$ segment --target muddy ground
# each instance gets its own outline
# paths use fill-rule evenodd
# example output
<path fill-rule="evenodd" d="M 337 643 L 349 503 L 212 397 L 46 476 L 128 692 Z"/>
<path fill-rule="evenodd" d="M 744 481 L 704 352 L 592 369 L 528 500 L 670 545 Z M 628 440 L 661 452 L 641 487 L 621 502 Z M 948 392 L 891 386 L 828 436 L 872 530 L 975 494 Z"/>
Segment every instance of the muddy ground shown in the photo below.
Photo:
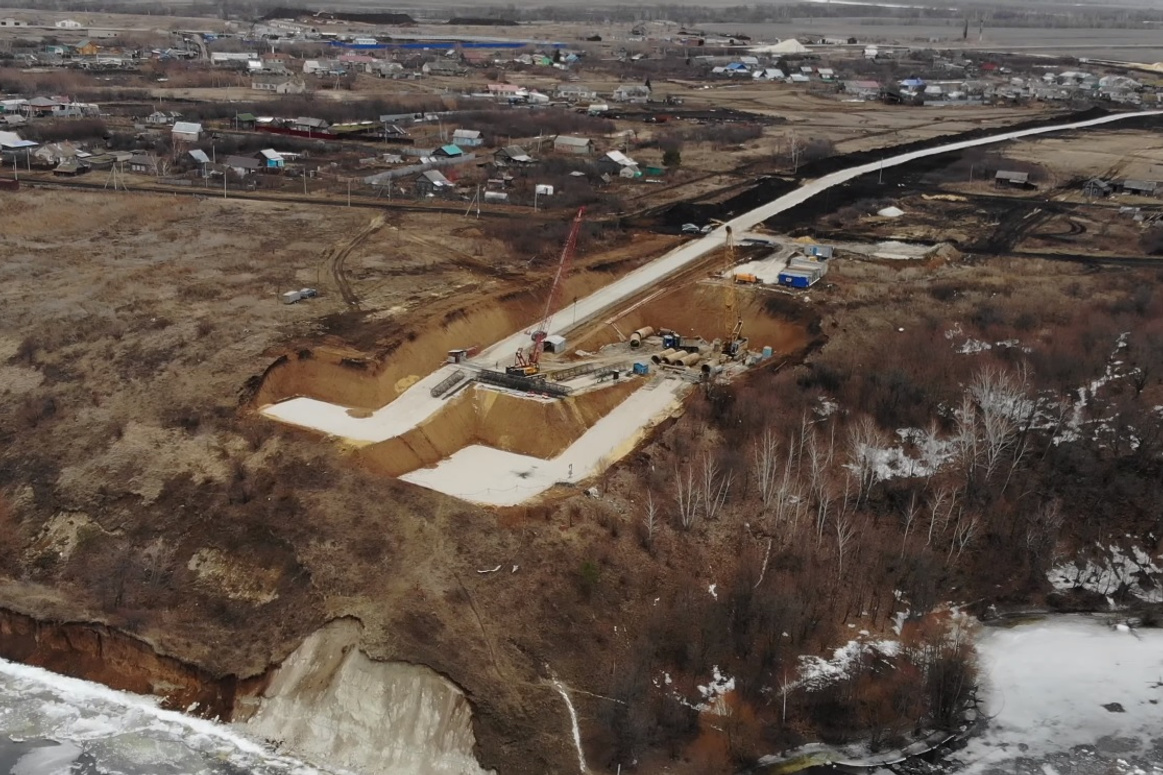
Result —
<path fill-rule="evenodd" d="M 927 188 L 923 181 L 954 162 L 945 158 L 889 179 L 908 216 L 886 226 L 861 214 L 834 228 L 867 240 L 903 228 L 938 242 L 963 231 L 962 251 L 918 262 L 839 260 L 822 286 L 803 296 L 748 289 L 742 303 L 780 324 L 757 325 L 754 334 L 783 341 L 780 356 L 730 390 L 696 394 L 685 417 L 669 423 L 643 448 L 595 482 L 600 499 L 565 491 L 549 501 L 495 513 L 378 475 L 326 441 L 255 417 L 254 406 L 289 395 L 313 395 L 369 408 L 377 406 L 455 347 L 490 341 L 535 317 L 549 271 L 539 263 L 520 276 L 494 267 L 520 263 L 467 221 L 427 215 L 402 215 L 368 234 L 336 267 L 336 250 L 369 225 L 367 211 L 122 194 L 29 191 L 2 195 L 12 218 L 3 232 L 0 404 L 0 529 L 4 605 L 34 615 L 106 622 L 216 676 L 258 675 L 328 619 L 350 615 L 363 621 L 370 656 L 427 664 L 463 686 L 474 706 L 481 762 L 504 773 L 569 771 L 575 764 L 564 706 L 546 679 L 550 668 L 570 686 L 602 696 L 577 695 L 584 737 L 595 767 L 613 766 L 609 693 L 620 691 L 627 663 L 645 688 L 670 665 L 666 650 L 644 661 L 640 633 L 688 596 L 724 579 L 758 556 L 760 544 L 748 530 L 743 477 L 735 515 L 688 532 L 675 528 L 672 498 L 676 461 L 692 461 L 727 438 L 739 406 L 761 404 L 772 427 L 798 423 L 821 396 L 818 365 L 842 366 L 865 382 L 901 353 L 933 353 L 926 361 L 963 376 L 972 366 L 945 333 L 999 340 L 1017 331 L 1039 349 L 1090 341 L 1071 368 L 1087 376 L 1103 367 L 1109 331 L 1058 333 L 1062 308 L 1122 309 L 1155 271 L 996 256 L 990 252 L 1029 251 L 1069 236 L 1078 251 L 1104 249 L 1075 207 L 999 243 L 999 216 L 1017 208 L 1001 194 Z M 593 290 L 674 244 L 674 237 L 641 234 L 631 241 L 587 250 L 566 296 Z M 643 762 L 691 773 L 712 771 L 719 731 L 685 727 L 673 741 L 640 751 Z M 723 286 L 702 282 L 657 303 L 652 312 L 669 317 L 695 307 L 700 327 L 716 324 Z M 825 618 L 796 643 L 806 652 L 825 652 L 853 626 L 888 627 L 887 607 L 869 621 Z M 778 227 L 809 228 L 867 197 L 863 182 Z M 645 492 L 658 493 L 663 519 L 649 548 L 640 531 Z M 290 306 L 278 303 L 278 291 L 312 285 L 322 298 Z M 779 571 L 810 590 L 814 564 Z M 750 452 L 742 447 L 720 453 L 744 467 Z M 686 692 L 707 676 L 675 674 Z M 891 600 L 890 578 L 868 587 Z M 498 429 L 485 424 L 473 432 L 497 442 Z M 517 571 L 481 575 L 501 563 Z M 908 411 L 908 394 L 891 411 Z"/>

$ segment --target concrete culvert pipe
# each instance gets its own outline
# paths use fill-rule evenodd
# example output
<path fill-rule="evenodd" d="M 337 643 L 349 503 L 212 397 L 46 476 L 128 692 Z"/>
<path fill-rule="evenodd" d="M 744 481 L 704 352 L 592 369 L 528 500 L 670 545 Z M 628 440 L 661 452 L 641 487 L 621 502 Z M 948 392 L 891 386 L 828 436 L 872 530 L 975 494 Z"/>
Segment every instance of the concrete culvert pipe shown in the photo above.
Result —
<path fill-rule="evenodd" d="M 651 356 L 651 360 L 656 364 L 668 363 L 668 358 L 677 352 L 675 349 L 671 348 L 658 353 L 656 353 Z"/>
<path fill-rule="evenodd" d="M 671 355 L 664 359 L 664 363 L 672 365 L 679 365 L 682 363 L 682 359 L 688 354 L 685 350 L 676 349 Z"/>
<path fill-rule="evenodd" d="M 715 367 L 719 365 L 719 361 L 716 359 L 714 360 L 708 360 L 702 363 L 701 370 L 705 373 L 710 373 Z M 720 372 L 722 370 L 720 365 L 719 370 Z"/>
<path fill-rule="evenodd" d="M 678 359 L 676 362 L 689 367 L 695 366 L 702 359 L 702 355 L 696 352 L 694 353 L 690 353 Z"/>
<path fill-rule="evenodd" d="M 631 348 L 636 348 L 640 347 L 644 339 L 654 334 L 654 329 L 651 327 L 643 327 L 633 332 L 630 337 L 629 341 Z"/>

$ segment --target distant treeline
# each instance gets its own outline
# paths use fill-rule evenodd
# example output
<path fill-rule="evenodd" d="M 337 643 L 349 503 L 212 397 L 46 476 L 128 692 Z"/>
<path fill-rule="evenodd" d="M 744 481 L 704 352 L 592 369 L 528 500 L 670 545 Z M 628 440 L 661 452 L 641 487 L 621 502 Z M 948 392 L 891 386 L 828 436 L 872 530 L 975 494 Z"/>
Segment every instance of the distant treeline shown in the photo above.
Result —
<path fill-rule="evenodd" d="M 474 17 L 453 17 L 448 22 L 449 25 L 471 26 L 517 26 L 518 22 L 509 19 L 476 16 Z"/>
<path fill-rule="evenodd" d="M 282 7 L 275 7 L 264 15 L 261 19 L 266 20 L 279 18 L 286 19 L 292 19 L 307 16 L 370 24 L 397 25 L 414 24 L 415 20 L 409 14 L 392 12 L 377 12 L 315 11 Z"/>

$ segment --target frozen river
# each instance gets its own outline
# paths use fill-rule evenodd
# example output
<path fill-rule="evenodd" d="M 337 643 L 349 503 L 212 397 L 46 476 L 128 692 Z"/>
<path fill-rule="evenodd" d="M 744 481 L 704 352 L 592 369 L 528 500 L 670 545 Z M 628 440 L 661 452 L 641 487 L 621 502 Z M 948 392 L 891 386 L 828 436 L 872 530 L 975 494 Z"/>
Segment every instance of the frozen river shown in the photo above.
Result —
<path fill-rule="evenodd" d="M 977 642 L 988 727 L 954 756 L 957 772 L 973 775 L 1023 774 L 1040 775 L 1160 775 L 1163 771 L 1163 630 L 1111 626 L 1103 618 L 1071 614 L 1003 627 L 985 627 Z"/>

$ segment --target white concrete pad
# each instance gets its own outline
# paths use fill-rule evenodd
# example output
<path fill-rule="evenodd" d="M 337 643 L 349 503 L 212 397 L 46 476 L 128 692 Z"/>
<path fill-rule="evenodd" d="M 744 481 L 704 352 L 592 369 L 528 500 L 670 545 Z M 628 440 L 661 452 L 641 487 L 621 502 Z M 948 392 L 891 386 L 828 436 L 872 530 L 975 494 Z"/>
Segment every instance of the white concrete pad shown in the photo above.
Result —
<path fill-rule="evenodd" d="M 310 398 L 299 397 L 264 407 L 259 411 L 268 417 L 297 426 L 311 429 L 359 443 L 375 443 L 399 436 L 417 426 L 440 410 L 445 402 L 443 398 L 431 396 L 431 389 L 456 370 L 457 366 L 445 365 L 414 384 L 392 402 L 366 416 L 354 416 L 351 408 Z"/>
<path fill-rule="evenodd" d="M 546 460 L 478 445 L 465 447 L 432 467 L 417 470 L 400 477 L 404 481 L 480 504 L 498 506 L 516 505 L 542 493 L 558 483 L 579 482 L 599 473 L 632 450 L 650 428 L 663 421 L 679 407 L 681 398 L 689 389 L 689 385 L 679 380 L 667 380 L 654 387 L 645 386 L 634 393 L 598 422 L 556 458 Z"/>

